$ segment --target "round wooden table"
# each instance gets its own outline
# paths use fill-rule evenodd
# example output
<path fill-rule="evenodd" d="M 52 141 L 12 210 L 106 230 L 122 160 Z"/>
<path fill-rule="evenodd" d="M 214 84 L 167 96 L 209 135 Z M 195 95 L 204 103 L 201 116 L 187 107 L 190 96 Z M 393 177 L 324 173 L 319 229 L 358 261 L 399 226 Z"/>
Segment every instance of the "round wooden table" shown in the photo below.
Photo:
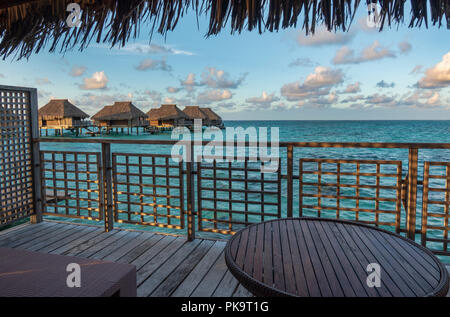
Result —
<path fill-rule="evenodd" d="M 309 218 L 288 218 L 269 221 L 252 225 L 238 232 L 229 240 L 225 249 L 225 260 L 232 274 L 251 292 L 257 296 L 297 296 L 328 297 L 332 296 L 387 297 L 445 296 L 449 288 L 448 274 L 446 268 L 431 251 L 410 240 L 391 232 L 363 224 L 344 220 Z"/>

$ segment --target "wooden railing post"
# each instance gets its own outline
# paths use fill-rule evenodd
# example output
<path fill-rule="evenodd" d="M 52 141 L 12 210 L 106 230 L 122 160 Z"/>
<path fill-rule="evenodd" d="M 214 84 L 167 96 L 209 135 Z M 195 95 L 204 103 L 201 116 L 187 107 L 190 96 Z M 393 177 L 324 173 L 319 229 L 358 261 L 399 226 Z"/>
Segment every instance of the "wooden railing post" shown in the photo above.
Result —
<path fill-rule="evenodd" d="M 410 148 L 408 158 L 408 174 L 407 197 L 406 222 L 407 237 L 410 239 L 415 240 L 416 220 L 417 189 L 418 162 L 418 148 Z"/>
<path fill-rule="evenodd" d="M 293 146 L 288 144 L 287 149 L 287 217 L 293 217 Z"/>
<path fill-rule="evenodd" d="M 100 191 L 100 199 L 103 207 L 104 215 L 104 223 L 106 232 L 113 230 L 114 226 L 114 218 L 112 204 L 113 206 L 112 195 L 112 176 L 111 153 L 111 145 L 108 143 L 102 143 L 102 179 L 103 190 Z"/>
<path fill-rule="evenodd" d="M 186 168 L 186 178 L 187 184 L 186 188 L 187 196 L 187 240 L 192 242 L 195 238 L 195 209 L 194 205 L 195 199 L 194 172 L 193 174 L 194 158 L 194 150 L 193 145 L 186 145 L 187 152 L 186 159 L 187 157 Z"/>
<path fill-rule="evenodd" d="M 43 218 L 42 214 L 43 204 L 43 200 L 41 188 L 41 174 L 40 151 L 40 143 L 32 141 L 39 138 L 38 106 L 37 92 L 36 88 L 29 91 L 30 113 L 30 128 L 31 132 L 30 136 L 31 148 L 32 175 L 33 187 L 33 198 L 34 212 L 32 216 L 31 214 L 30 221 L 32 223 L 37 223 L 42 222 Z"/>

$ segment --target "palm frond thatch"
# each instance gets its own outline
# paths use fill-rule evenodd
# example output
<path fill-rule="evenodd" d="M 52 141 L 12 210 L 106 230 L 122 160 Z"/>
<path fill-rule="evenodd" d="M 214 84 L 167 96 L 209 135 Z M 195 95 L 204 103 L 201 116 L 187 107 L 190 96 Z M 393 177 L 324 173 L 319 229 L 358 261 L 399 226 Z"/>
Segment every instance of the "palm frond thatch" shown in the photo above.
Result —
<path fill-rule="evenodd" d="M 0 55 L 5 58 L 13 53 L 19 59 L 41 51 L 48 43 L 50 52 L 56 51 L 58 47 L 63 52 L 76 46 L 82 51 L 93 40 L 99 43 L 107 43 L 113 46 L 124 46 L 130 37 L 137 38 L 141 22 L 151 26 L 151 33 L 156 31 L 164 35 L 175 28 L 179 20 L 191 10 L 198 16 L 204 14 L 209 16 L 208 36 L 217 34 L 229 24 L 231 32 L 240 32 L 245 29 L 263 31 L 277 31 L 281 28 L 295 27 L 299 26 L 308 33 L 315 31 L 317 25 L 324 24 L 329 31 L 347 30 L 361 1 L 356 0 L 186 0 L 16 0 L 0 2 Z M 428 27 L 428 13 L 433 24 L 441 27 L 443 18 L 450 29 L 450 2 L 446 0 L 411 0 L 410 27 L 420 27 L 424 21 Z M 387 24 L 404 22 L 406 0 L 377 0 L 381 7 L 382 24 L 381 29 Z M 76 2 L 80 4 L 82 11 L 80 27 L 69 28 L 66 24 L 66 20 L 69 14 L 66 10 L 68 3 Z M 378 2 L 375 0 L 365 0 L 369 2 Z"/>
<path fill-rule="evenodd" d="M 67 118 L 80 118 L 84 119 L 90 116 L 75 106 L 66 99 L 52 99 L 44 106 L 39 109 L 38 114 L 40 118 L 47 119 L 52 119 L 56 118 L 60 119 Z"/>
<path fill-rule="evenodd" d="M 200 119 L 204 120 L 208 119 L 208 117 L 204 111 L 203 112 L 199 106 L 186 106 L 183 110 L 184 113 L 192 120 L 196 119 Z"/>
<path fill-rule="evenodd" d="M 171 120 L 188 119 L 188 116 L 182 111 L 174 104 L 164 104 L 159 108 L 155 108 L 150 110 L 147 114 L 149 120 Z"/>
<path fill-rule="evenodd" d="M 93 120 L 100 121 L 128 120 L 139 119 L 139 118 L 146 119 L 146 114 L 134 106 L 131 102 L 127 101 L 128 102 L 116 102 L 112 105 L 104 107 L 92 117 Z"/>
<path fill-rule="evenodd" d="M 212 121 L 222 121 L 222 118 L 215 112 L 210 108 L 200 108 L 201 111 L 206 114 L 207 118 Z"/>

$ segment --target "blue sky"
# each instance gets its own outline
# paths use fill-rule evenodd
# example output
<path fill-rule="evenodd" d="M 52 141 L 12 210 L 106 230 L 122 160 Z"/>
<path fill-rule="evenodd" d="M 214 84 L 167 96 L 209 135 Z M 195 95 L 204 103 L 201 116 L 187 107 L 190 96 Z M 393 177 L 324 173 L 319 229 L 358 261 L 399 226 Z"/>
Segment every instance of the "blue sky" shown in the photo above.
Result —
<path fill-rule="evenodd" d="M 177 103 L 182 110 L 187 105 L 198 105 L 211 107 L 225 119 L 260 120 L 405 119 L 450 119 L 450 49 L 449 32 L 445 27 L 409 29 L 405 26 L 388 28 L 380 33 L 366 25 L 365 8 L 361 7 L 348 33 L 330 33 L 320 28 L 314 36 L 305 37 L 301 29 L 289 29 L 274 33 L 245 32 L 231 35 L 226 31 L 206 39 L 207 19 L 200 19 L 199 29 L 194 15 L 185 17 L 173 32 L 164 37 L 154 33 L 151 46 L 148 42 L 149 30 L 142 26 L 139 38 L 129 42 L 125 48 L 110 48 L 106 45 L 93 43 L 83 52 L 74 50 L 62 55 L 43 52 L 24 60 L 16 61 L 10 58 L 0 62 L 0 84 L 38 87 L 39 105 L 44 106 L 50 98 L 67 98 L 91 115 L 114 101 L 132 100 L 135 105 L 146 111 L 163 103 Z"/>

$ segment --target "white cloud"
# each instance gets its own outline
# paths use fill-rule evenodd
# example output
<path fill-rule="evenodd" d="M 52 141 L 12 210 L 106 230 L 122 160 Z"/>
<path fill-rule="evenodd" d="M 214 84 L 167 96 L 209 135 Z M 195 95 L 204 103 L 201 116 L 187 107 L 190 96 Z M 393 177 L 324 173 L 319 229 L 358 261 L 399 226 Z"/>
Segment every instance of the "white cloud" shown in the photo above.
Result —
<path fill-rule="evenodd" d="M 176 93 L 180 91 L 181 89 L 182 88 L 170 86 L 166 88 L 167 92 L 170 93 Z"/>
<path fill-rule="evenodd" d="M 441 88 L 445 87 L 450 86 L 450 51 L 443 56 L 442 60 L 434 66 L 430 68 L 425 71 L 425 75 L 418 81 L 417 86 L 420 88 Z"/>
<path fill-rule="evenodd" d="M 329 95 L 331 87 L 341 84 L 343 81 L 344 76 L 341 70 L 322 66 L 317 66 L 314 71 L 307 76 L 303 83 L 299 81 L 286 84 L 281 87 L 281 95 L 290 101 L 296 101 L 303 100 L 320 96 Z"/>
<path fill-rule="evenodd" d="M 401 53 L 404 54 L 405 54 L 411 51 L 412 47 L 412 46 L 409 42 L 405 41 L 403 41 L 398 44 L 398 48 L 399 47 Z"/>
<path fill-rule="evenodd" d="M 100 72 L 96 72 L 89 78 L 84 78 L 83 83 L 80 87 L 81 89 L 90 90 L 101 89 L 105 89 L 107 85 L 108 81 L 108 79 L 103 70 Z"/>
<path fill-rule="evenodd" d="M 136 69 L 141 71 L 150 70 L 154 70 L 171 71 L 171 66 L 167 64 L 165 59 L 160 60 L 156 60 L 148 58 L 143 60 L 135 67 Z"/>
<path fill-rule="evenodd" d="M 316 65 L 317 64 L 310 59 L 308 58 L 298 58 L 287 65 L 290 67 L 302 66 L 303 67 L 308 67 Z"/>
<path fill-rule="evenodd" d="M 438 92 L 434 92 L 434 93 L 431 97 L 427 99 L 426 103 L 429 105 L 436 105 L 440 103 L 440 96 Z"/>
<path fill-rule="evenodd" d="M 275 96 L 275 93 L 269 94 L 265 91 L 263 91 L 261 96 L 248 98 L 245 100 L 246 102 L 254 105 L 265 106 L 269 106 L 274 102 L 279 101 L 279 98 Z"/>
<path fill-rule="evenodd" d="M 418 74 L 422 72 L 423 68 L 423 66 L 421 65 L 417 65 L 411 70 L 410 74 Z"/>
<path fill-rule="evenodd" d="M 87 67 L 83 66 L 74 66 L 71 70 L 70 75 L 73 77 L 78 77 L 84 75 L 85 71 L 86 71 Z"/>
<path fill-rule="evenodd" d="M 349 42 L 354 38 L 355 32 L 342 32 L 336 33 L 328 31 L 325 27 L 321 27 L 313 34 L 306 35 L 302 31 L 297 37 L 297 43 L 302 46 L 320 46 L 338 44 L 345 44 Z"/>
<path fill-rule="evenodd" d="M 395 85 L 395 83 L 393 82 L 390 83 L 383 80 L 380 81 L 376 83 L 376 87 L 381 88 L 393 88 Z"/>
<path fill-rule="evenodd" d="M 225 100 L 230 99 L 232 98 L 232 94 L 230 90 L 224 89 L 226 90 L 217 89 L 213 89 L 215 90 L 209 90 L 199 94 L 197 97 L 197 102 L 200 104 L 208 104 L 214 102 L 222 101 Z"/>
<path fill-rule="evenodd" d="M 356 82 L 353 84 L 348 84 L 344 91 L 344 93 L 349 93 L 349 94 L 353 93 L 357 93 L 361 91 L 360 84 L 360 82 Z"/>
<path fill-rule="evenodd" d="M 37 85 L 47 85 L 52 84 L 51 81 L 47 78 L 37 78 L 35 81 Z"/>
<path fill-rule="evenodd" d="M 181 81 L 181 85 L 187 90 L 185 91 L 192 92 L 196 86 L 202 86 L 202 84 L 196 81 L 196 75 L 193 73 L 189 73 L 186 78 L 186 79 Z"/>
<path fill-rule="evenodd" d="M 137 43 L 130 43 L 121 48 L 116 49 L 124 53 L 137 54 L 163 54 L 186 55 L 194 55 L 194 53 L 188 51 L 180 50 L 174 48 L 168 45 L 149 44 Z"/>
<path fill-rule="evenodd" d="M 395 53 L 387 48 L 381 46 L 378 41 L 374 41 L 371 45 L 367 47 L 357 56 L 355 55 L 355 51 L 346 46 L 341 47 L 336 53 L 332 61 L 335 65 L 342 64 L 357 64 L 370 61 L 378 60 L 389 57 L 393 58 L 396 57 Z"/>
<path fill-rule="evenodd" d="M 202 74 L 202 79 L 201 84 L 207 86 L 211 88 L 234 89 L 238 88 L 243 82 L 247 74 L 242 74 L 239 78 L 235 79 L 231 79 L 229 74 L 223 70 L 220 70 L 214 67 L 207 67 L 205 71 Z"/>

